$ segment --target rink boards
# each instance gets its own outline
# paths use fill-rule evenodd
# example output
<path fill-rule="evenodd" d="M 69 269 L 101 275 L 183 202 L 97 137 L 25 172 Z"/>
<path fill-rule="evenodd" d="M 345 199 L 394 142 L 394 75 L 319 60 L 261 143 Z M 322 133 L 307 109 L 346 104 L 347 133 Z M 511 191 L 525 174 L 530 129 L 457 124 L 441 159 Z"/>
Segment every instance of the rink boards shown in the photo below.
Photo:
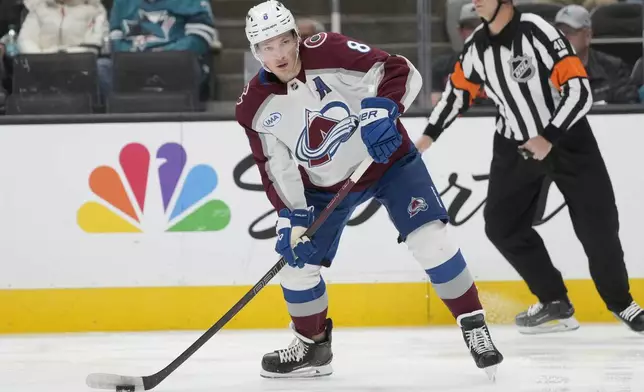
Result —
<path fill-rule="evenodd" d="M 29 125 L 5 125 L 0 136 L 0 300 L 0 333 L 37 332 L 206 329 L 246 292 L 277 260 L 274 250 L 274 213 L 265 195 L 243 131 L 235 122 L 189 122 L 175 123 Z M 323 271 L 330 295 L 330 315 L 341 326 L 422 325 L 454 323 L 450 314 L 432 290 L 427 278 L 401 243 L 384 210 L 375 204 L 362 206 L 352 217 L 332 267 Z M 488 241 L 483 230 L 482 207 L 485 202 L 494 123 L 491 117 L 459 118 L 424 157 L 452 218 L 451 230 L 467 259 L 492 322 L 506 323 L 534 300 L 519 277 Z M 620 213 L 621 234 L 634 297 L 644 303 L 644 250 L 641 223 L 644 212 L 644 177 L 641 170 L 642 115 L 598 115 L 589 117 L 611 174 Z M 586 257 L 575 236 L 561 193 L 552 185 L 535 224 L 544 239 L 556 266 L 562 271 L 582 322 L 612 321 L 589 278 Z M 284 328 L 289 319 L 275 279 L 227 327 L 232 328 Z M 413 140 L 423 132 L 426 118 L 402 119 Z"/>

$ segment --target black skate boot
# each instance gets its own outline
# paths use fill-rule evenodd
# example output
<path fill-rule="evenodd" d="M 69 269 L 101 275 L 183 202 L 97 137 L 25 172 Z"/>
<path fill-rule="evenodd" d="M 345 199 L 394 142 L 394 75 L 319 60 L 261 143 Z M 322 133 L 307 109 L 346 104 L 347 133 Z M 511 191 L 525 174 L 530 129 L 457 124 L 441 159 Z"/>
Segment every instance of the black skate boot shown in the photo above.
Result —
<path fill-rule="evenodd" d="M 528 310 L 517 315 L 515 321 L 520 333 L 527 334 L 537 334 L 557 332 L 573 331 L 578 329 L 580 325 L 574 317 L 574 308 L 568 300 L 558 300 L 546 303 L 538 303 L 530 306 Z"/>
<path fill-rule="evenodd" d="M 333 356 L 331 347 L 332 319 L 326 319 L 326 339 L 322 342 L 317 343 L 299 334 L 291 322 L 291 327 L 296 337 L 288 348 L 274 351 L 263 356 L 262 367 L 261 376 L 267 378 L 306 378 L 330 375 L 333 371 L 331 364 Z"/>
<path fill-rule="evenodd" d="M 644 334 L 644 311 L 637 303 L 633 301 L 627 308 L 622 311 L 618 313 L 613 312 L 615 316 L 632 330 L 639 333 Z"/>
<path fill-rule="evenodd" d="M 458 316 L 457 321 L 462 330 L 463 337 L 478 368 L 483 369 L 491 380 L 495 380 L 497 367 L 504 359 L 502 354 L 497 350 L 492 341 L 491 336 L 485 321 L 485 313 L 482 309 L 474 312 Z"/>

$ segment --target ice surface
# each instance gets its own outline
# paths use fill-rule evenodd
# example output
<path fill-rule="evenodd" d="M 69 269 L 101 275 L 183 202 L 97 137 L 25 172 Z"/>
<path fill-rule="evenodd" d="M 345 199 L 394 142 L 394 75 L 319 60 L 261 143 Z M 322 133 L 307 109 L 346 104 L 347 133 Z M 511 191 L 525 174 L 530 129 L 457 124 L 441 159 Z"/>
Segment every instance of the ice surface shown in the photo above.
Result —
<path fill-rule="evenodd" d="M 181 367 L 153 390 L 170 392 L 261 391 L 357 391 L 397 391 L 404 392 L 423 391 L 476 392 L 481 391 L 582 392 L 644 392 L 644 335 L 638 335 L 617 324 L 606 325 L 584 325 L 577 331 L 553 335 L 523 336 L 510 326 L 491 326 L 492 336 L 505 357 L 494 384 L 473 363 L 457 327 L 435 328 L 365 329 L 336 328 L 334 335 L 334 374 L 328 377 L 308 380 L 269 380 L 259 377 L 260 360 L 263 353 L 287 346 L 293 336 L 286 330 L 221 331 Z M 59 392 L 94 391 L 84 384 L 88 373 L 102 372 L 136 376 L 152 374 L 165 366 L 196 339 L 202 332 L 182 332 L 0 336 L 0 392 Z"/>

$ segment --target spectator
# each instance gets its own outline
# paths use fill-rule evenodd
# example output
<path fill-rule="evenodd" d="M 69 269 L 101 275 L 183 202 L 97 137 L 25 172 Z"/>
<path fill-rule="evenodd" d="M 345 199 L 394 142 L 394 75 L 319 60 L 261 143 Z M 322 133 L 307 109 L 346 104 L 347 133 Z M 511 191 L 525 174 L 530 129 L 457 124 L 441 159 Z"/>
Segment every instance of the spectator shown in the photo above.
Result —
<path fill-rule="evenodd" d="M 618 58 L 591 48 L 592 31 L 590 14 L 584 7 L 577 5 L 570 5 L 560 9 L 555 18 L 555 26 L 561 30 L 574 48 L 586 69 L 594 101 L 598 103 L 634 103 L 639 101 L 637 87 L 630 81 L 631 69 L 624 61 Z"/>
<path fill-rule="evenodd" d="M 18 39 L 19 50 L 21 54 L 51 53 L 62 52 L 72 53 L 87 52 L 99 53 L 107 33 L 107 13 L 100 0 L 30 0 L 25 2 L 25 6 L 29 11 L 22 25 Z"/>
<path fill-rule="evenodd" d="M 210 74 L 210 68 L 205 61 L 205 57 L 211 49 L 220 46 L 217 31 L 214 26 L 214 19 L 209 1 L 197 0 L 115 0 L 110 15 L 110 39 L 113 52 L 175 51 L 192 51 L 199 57 L 202 79 L 202 90 L 207 91 Z M 99 59 L 99 75 L 104 93 L 111 91 L 111 74 L 112 64 L 110 59 Z"/>
<path fill-rule="evenodd" d="M 0 38 L 0 66 L 0 111 L 4 106 L 8 91 L 11 91 L 11 72 L 12 66 L 10 58 L 7 54 L 7 49 L 6 44 L 10 41 L 9 30 L 13 27 L 18 30 L 21 23 L 21 14 L 24 8 L 20 0 L 0 0 Z"/>
<path fill-rule="evenodd" d="M 640 102 L 644 102 L 644 66 L 643 59 L 641 56 L 636 62 L 631 73 L 630 80 L 638 89 L 639 98 Z"/>
<path fill-rule="evenodd" d="M 325 31 L 325 26 L 320 22 L 314 19 L 308 18 L 303 18 L 297 20 L 297 26 L 301 39 L 304 40 L 314 35 Z"/>
<path fill-rule="evenodd" d="M 0 111 L 3 111 L 5 104 L 7 96 L 7 91 L 5 86 L 7 75 L 5 64 L 4 65 L 5 59 L 5 53 L 6 51 L 4 43 L 0 43 Z"/>
<path fill-rule="evenodd" d="M 436 57 L 432 64 L 432 93 L 431 95 L 432 105 L 434 105 L 439 101 L 444 90 L 449 76 L 452 72 L 460 54 L 460 51 Z M 462 6 L 459 18 L 459 35 L 464 42 L 482 22 L 481 18 L 477 14 L 474 4 L 470 2 Z M 492 104 L 486 97 L 482 89 L 475 103 L 480 104 L 485 102 Z"/>

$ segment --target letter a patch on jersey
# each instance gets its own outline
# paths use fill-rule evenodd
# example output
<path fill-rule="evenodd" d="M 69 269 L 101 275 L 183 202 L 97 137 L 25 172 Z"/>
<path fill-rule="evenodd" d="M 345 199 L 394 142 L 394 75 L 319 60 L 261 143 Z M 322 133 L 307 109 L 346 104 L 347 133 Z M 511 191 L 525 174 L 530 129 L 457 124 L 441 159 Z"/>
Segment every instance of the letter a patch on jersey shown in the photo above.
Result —
<path fill-rule="evenodd" d="M 318 92 L 320 96 L 320 100 L 323 100 L 324 98 L 327 94 L 332 92 L 332 91 L 328 85 L 321 79 L 322 78 L 318 76 L 313 79 L 313 80 L 315 84 L 317 92 Z"/>

